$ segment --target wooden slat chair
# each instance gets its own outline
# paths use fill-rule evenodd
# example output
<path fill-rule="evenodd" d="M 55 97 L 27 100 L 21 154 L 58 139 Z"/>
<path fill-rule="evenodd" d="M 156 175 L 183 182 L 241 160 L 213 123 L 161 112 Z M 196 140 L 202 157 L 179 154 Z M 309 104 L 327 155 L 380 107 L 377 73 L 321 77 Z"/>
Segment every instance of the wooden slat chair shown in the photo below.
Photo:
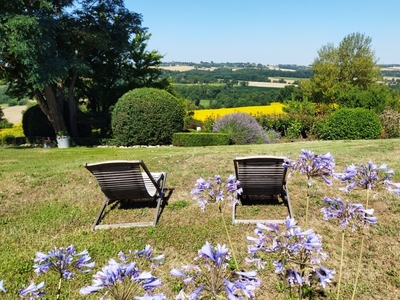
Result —
<path fill-rule="evenodd" d="M 167 173 L 163 172 L 158 173 L 150 172 L 142 160 L 136 160 L 134 161 L 107 161 L 89 164 L 84 165 L 95 177 L 100 187 L 106 198 L 91 229 L 101 229 L 123 227 L 156 226 L 161 204 L 164 198 L 164 189 Z M 153 199 L 157 201 L 157 205 L 154 219 L 150 222 L 125 223 L 119 224 L 98 225 L 106 206 L 120 200 L 137 201 L 143 199 Z"/>
<path fill-rule="evenodd" d="M 234 159 L 234 161 L 236 179 L 240 181 L 240 186 L 243 190 L 240 200 L 242 201 L 246 198 L 254 197 L 267 196 L 272 197 L 278 195 L 282 198 L 288 209 L 290 217 L 294 217 L 291 205 L 288 188 L 287 187 L 287 169 L 283 167 L 284 157 L 268 156 L 251 156 L 247 157 L 239 157 Z M 236 207 L 234 204 L 232 214 L 232 224 L 243 223 L 257 223 L 261 222 L 276 223 L 282 223 L 286 220 L 244 220 L 236 219 Z"/>

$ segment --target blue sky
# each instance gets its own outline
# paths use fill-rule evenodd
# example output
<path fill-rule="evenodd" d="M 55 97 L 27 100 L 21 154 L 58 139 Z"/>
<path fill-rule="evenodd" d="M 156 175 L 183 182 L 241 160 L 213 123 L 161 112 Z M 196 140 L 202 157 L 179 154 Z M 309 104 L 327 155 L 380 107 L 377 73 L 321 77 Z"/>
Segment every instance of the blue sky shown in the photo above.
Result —
<path fill-rule="evenodd" d="M 131 11 L 142 14 L 143 24 L 152 35 L 148 44 L 149 50 L 156 50 L 162 54 L 165 62 L 178 61 L 199 63 L 200 61 L 215 62 L 241 62 L 260 63 L 268 65 L 287 64 L 307 65 L 312 63 L 318 55 L 318 49 L 332 42 L 336 47 L 344 37 L 352 33 L 361 33 L 372 38 L 372 47 L 379 64 L 400 64 L 400 0 L 263 0 L 156 0 L 125 0 L 125 6 Z"/>

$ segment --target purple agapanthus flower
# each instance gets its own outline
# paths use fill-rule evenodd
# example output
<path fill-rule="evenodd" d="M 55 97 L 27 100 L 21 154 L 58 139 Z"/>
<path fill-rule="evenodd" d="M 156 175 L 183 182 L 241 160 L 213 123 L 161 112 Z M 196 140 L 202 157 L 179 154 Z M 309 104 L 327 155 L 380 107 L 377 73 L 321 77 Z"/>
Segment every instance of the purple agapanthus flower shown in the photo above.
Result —
<path fill-rule="evenodd" d="M 35 285 L 33 281 L 32 281 L 30 285 L 26 288 L 25 289 L 21 289 L 19 292 L 20 297 L 24 299 L 30 299 L 30 300 L 39 298 L 45 295 L 44 288 L 45 285 L 44 282 L 42 282 L 37 285 Z"/>
<path fill-rule="evenodd" d="M 0 280 L 0 290 L 4 292 L 5 294 L 6 292 L 6 291 L 4 287 L 4 280 Z"/>
<path fill-rule="evenodd" d="M 286 168 L 291 168 L 290 174 L 297 173 L 303 174 L 307 176 L 307 182 L 308 186 L 311 186 L 312 178 L 317 177 L 321 177 L 329 186 L 332 183 L 330 179 L 334 172 L 335 165 L 333 156 L 329 153 L 322 155 L 318 155 L 308 150 L 302 149 L 301 154 L 298 160 L 293 160 L 286 158 L 283 166 Z"/>
<path fill-rule="evenodd" d="M 177 300 L 186 299 L 196 300 L 200 294 L 208 299 L 222 297 L 224 292 L 228 294 L 228 299 L 254 299 L 255 295 L 255 289 L 260 286 L 260 281 L 257 277 L 257 271 L 243 272 L 236 272 L 232 278 L 232 273 L 227 268 L 230 258 L 229 249 L 224 245 L 219 244 L 214 248 L 207 242 L 198 252 L 198 256 L 196 259 L 197 265 L 188 266 L 184 266 L 180 269 L 175 268 L 170 271 L 171 275 L 183 279 L 184 286 L 175 299 Z M 246 298 L 243 298 L 239 295 L 246 295 Z M 192 289 L 195 291 L 186 292 Z"/>
<path fill-rule="evenodd" d="M 105 289 L 106 291 L 103 297 L 107 294 L 111 295 L 116 299 L 126 299 L 130 298 L 139 299 L 166 299 L 163 294 L 159 294 L 151 295 L 150 293 L 157 287 L 161 286 L 162 282 L 157 278 L 153 276 L 150 272 L 141 271 L 135 262 L 123 263 L 119 263 L 113 259 L 110 259 L 108 265 L 105 266 L 92 277 L 94 277 L 92 285 L 81 288 L 80 293 L 84 295 L 97 292 Z"/>
<path fill-rule="evenodd" d="M 325 197 L 323 201 L 326 206 L 320 210 L 324 213 L 323 220 L 335 219 L 339 222 L 342 229 L 345 229 L 350 224 L 353 232 L 362 226 L 367 228 L 369 224 L 373 225 L 377 224 L 377 218 L 372 216 L 374 209 L 366 209 L 360 204 L 355 204 L 347 202 L 345 203 L 339 198 L 331 198 Z"/>
<path fill-rule="evenodd" d="M 141 251 L 137 250 L 133 251 L 129 250 L 127 254 L 121 251 L 117 254 L 121 262 L 126 263 L 131 262 L 129 261 L 134 261 L 138 262 L 139 260 L 151 262 L 150 267 L 152 269 L 159 267 L 163 263 L 164 255 L 160 254 L 156 256 L 153 255 L 153 249 L 150 245 L 146 245 L 144 249 L 140 250 Z"/>
<path fill-rule="evenodd" d="M 273 261 L 274 271 L 277 274 L 284 277 L 291 286 L 296 285 L 301 286 L 305 284 L 310 285 L 310 277 L 315 275 L 317 270 L 323 268 L 320 263 L 327 258 L 326 252 L 323 252 L 321 236 L 316 234 L 313 229 L 302 231 L 293 218 L 287 217 L 285 224 L 285 228 L 281 230 L 277 224 L 273 223 L 264 224 L 258 223 L 255 230 L 256 237 L 248 237 L 247 240 L 252 243 L 248 247 L 250 255 L 255 259 L 260 251 L 269 254 L 273 254 L 275 260 Z M 335 273 L 332 270 L 330 274 Z"/>
<path fill-rule="evenodd" d="M 239 196 L 242 192 L 242 188 L 240 188 L 240 182 L 231 174 L 225 182 L 222 181 L 220 175 L 215 175 L 214 178 L 209 178 L 208 181 L 202 178 L 197 180 L 194 189 L 192 189 L 191 194 L 195 196 L 192 198 L 198 202 L 200 207 L 203 212 L 206 206 L 209 202 L 213 203 L 214 202 L 219 204 L 225 200 L 228 200 L 231 205 L 236 205 L 238 201 Z"/>
<path fill-rule="evenodd" d="M 37 264 L 34 264 L 34 270 L 37 275 L 44 273 L 51 269 L 55 269 L 64 279 L 70 279 L 76 275 L 72 272 L 73 268 L 82 272 L 88 272 L 94 267 L 95 263 L 91 262 L 91 258 L 89 255 L 87 250 L 77 253 L 73 245 L 69 245 L 71 246 L 65 247 L 55 248 L 46 254 L 41 252 L 37 252 L 34 261 Z"/>
<path fill-rule="evenodd" d="M 370 190 L 378 188 L 380 185 L 389 186 L 391 177 L 394 175 L 394 171 L 388 168 L 386 164 L 376 165 L 371 162 L 366 163 L 368 164 L 361 164 L 357 166 L 353 164 L 346 167 L 344 172 L 335 174 L 335 177 L 339 179 L 343 182 L 347 184 L 345 188 L 340 188 L 348 193 L 353 189 L 357 187 L 361 187 L 363 189 L 368 189 Z"/>

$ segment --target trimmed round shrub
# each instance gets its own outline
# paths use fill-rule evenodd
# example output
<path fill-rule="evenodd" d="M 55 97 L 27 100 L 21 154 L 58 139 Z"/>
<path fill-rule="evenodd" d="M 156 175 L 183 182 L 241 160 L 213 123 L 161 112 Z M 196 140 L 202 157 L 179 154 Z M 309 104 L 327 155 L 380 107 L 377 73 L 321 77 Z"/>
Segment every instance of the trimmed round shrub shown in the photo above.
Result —
<path fill-rule="evenodd" d="M 111 123 L 113 132 L 113 136 L 117 144 L 122 146 L 143 145 L 166 145 L 172 143 L 173 133 L 183 131 L 185 111 L 183 103 L 175 97 L 166 91 L 153 88 L 137 88 L 123 95 L 117 102 L 112 112 L 112 116 Z"/>
<path fill-rule="evenodd" d="M 228 134 L 229 138 L 233 144 L 241 145 L 242 144 L 256 144 L 269 143 L 269 139 L 264 130 L 250 114 L 244 113 L 235 113 L 231 114 L 227 114 L 222 117 L 217 119 L 213 125 L 213 132 L 222 133 Z"/>
<path fill-rule="evenodd" d="M 317 125 L 321 127 L 317 131 L 316 129 L 319 138 L 329 140 L 372 139 L 376 139 L 380 137 L 382 130 L 382 126 L 379 118 L 374 111 L 363 108 L 342 108 L 332 113 L 325 121 Z"/>
<path fill-rule="evenodd" d="M 23 115 L 22 121 L 22 125 L 24 134 L 31 143 L 38 137 L 50 137 L 54 138 L 55 134 L 54 130 L 51 124 L 47 118 L 38 105 L 34 105 L 27 109 Z"/>

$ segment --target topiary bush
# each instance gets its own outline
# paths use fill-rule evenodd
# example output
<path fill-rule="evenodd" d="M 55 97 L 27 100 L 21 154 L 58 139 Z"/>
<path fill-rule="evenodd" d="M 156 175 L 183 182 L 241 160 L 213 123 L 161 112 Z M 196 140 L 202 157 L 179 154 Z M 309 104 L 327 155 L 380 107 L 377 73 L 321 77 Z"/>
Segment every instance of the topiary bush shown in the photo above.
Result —
<path fill-rule="evenodd" d="M 27 109 L 23 115 L 22 121 L 22 125 L 24 134 L 30 142 L 36 141 L 37 137 L 50 137 L 54 138 L 55 134 L 54 130 L 51 124 L 47 118 L 38 105 L 34 105 Z"/>
<path fill-rule="evenodd" d="M 237 145 L 244 144 L 254 144 L 269 143 L 269 139 L 262 127 L 258 124 L 254 117 L 249 114 L 245 113 L 235 113 L 231 114 L 227 114 L 222 117 L 217 119 L 213 125 L 213 132 L 222 133 L 227 133 L 232 143 Z"/>
<path fill-rule="evenodd" d="M 173 133 L 183 131 L 185 112 L 183 103 L 175 97 L 166 91 L 153 88 L 139 88 L 131 91 L 123 95 L 117 102 L 112 112 L 112 117 L 111 122 L 114 138 L 119 145 L 127 146 L 138 145 L 162 145 L 171 144 Z"/>
<path fill-rule="evenodd" d="M 376 139 L 380 137 L 382 130 L 382 126 L 379 118 L 374 111 L 363 108 L 341 108 L 332 113 L 326 120 L 318 124 L 319 128 L 316 131 L 318 138 L 329 140 L 372 139 Z"/>

